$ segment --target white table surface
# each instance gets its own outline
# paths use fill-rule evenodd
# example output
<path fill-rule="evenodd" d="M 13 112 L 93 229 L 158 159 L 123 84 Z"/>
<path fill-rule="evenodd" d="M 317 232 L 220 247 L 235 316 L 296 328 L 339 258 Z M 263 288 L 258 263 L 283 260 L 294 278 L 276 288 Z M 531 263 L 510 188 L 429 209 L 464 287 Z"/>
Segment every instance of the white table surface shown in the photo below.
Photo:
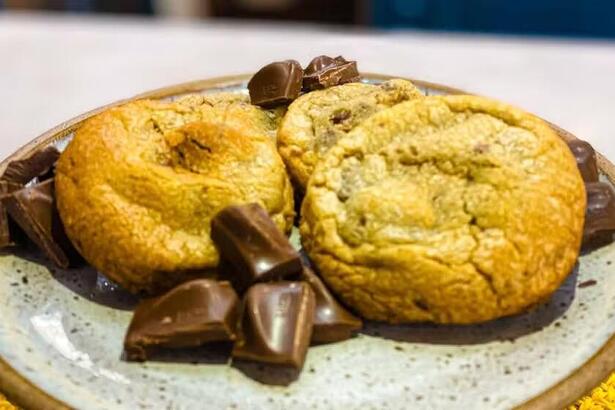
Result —
<path fill-rule="evenodd" d="M 587 140 L 611 159 L 615 159 L 615 56 L 615 42 L 573 41 L 408 32 L 375 33 L 297 25 L 289 26 L 260 23 L 246 24 L 204 21 L 188 22 L 87 17 L 83 16 L 55 16 L 0 13 L 0 157 L 7 156 L 22 144 L 55 125 L 78 114 L 101 105 L 151 89 L 179 82 L 221 75 L 252 72 L 272 60 L 294 58 L 304 63 L 317 54 L 340 54 L 358 61 L 360 69 L 439 82 L 504 100 L 534 112 Z"/>

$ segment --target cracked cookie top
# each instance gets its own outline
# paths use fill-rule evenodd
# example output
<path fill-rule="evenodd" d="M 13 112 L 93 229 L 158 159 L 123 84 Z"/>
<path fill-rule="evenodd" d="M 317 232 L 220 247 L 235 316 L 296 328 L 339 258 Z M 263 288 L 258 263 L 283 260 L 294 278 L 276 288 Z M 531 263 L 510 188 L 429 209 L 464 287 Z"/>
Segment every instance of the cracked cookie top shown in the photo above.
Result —
<path fill-rule="evenodd" d="M 420 92 L 409 80 L 395 79 L 377 85 L 358 83 L 350 83 L 304 94 L 290 105 L 278 131 L 278 147 L 294 182 L 304 191 L 316 164 L 336 142 L 363 121 L 376 112 L 404 101 L 423 97 Z"/>
<path fill-rule="evenodd" d="M 301 229 L 303 244 L 324 278 L 342 299 L 366 318 L 391 322 L 430 321 L 441 323 L 473 323 L 513 314 L 541 301 L 553 292 L 572 269 L 578 255 L 584 219 L 585 199 L 584 186 L 574 159 L 564 142 L 540 119 L 503 103 L 476 96 L 429 97 L 402 103 L 373 115 L 336 144 L 316 168 L 303 203 Z"/>
<path fill-rule="evenodd" d="M 268 211 L 277 226 L 286 231 L 290 230 L 294 216 L 291 186 L 275 144 L 275 135 L 279 114 L 250 105 L 244 98 L 231 95 L 189 96 L 172 103 L 146 100 L 129 103 L 106 111 L 88 120 L 77 130 L 73 139 L 58 161 L 55 181 L 58 208 L 69 237 L 88 262 L 131 291 L 155 291 L 181 282 L 191 275 L 202 276 L 204 271 L 218 265 L 218 254 L 209 236 L 211 218 L 219 211 L 229 205 L 256 202 Z"/>

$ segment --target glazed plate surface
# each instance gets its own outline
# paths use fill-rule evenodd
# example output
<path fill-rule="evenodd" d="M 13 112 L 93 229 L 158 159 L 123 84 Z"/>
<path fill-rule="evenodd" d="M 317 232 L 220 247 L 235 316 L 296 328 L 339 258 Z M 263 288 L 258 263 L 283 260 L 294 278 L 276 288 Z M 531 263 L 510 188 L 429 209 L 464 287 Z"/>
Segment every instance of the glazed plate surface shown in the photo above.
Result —
<path fill-rule="evenodd" d="M 547 408 L 560 407 L 580 396 L 613 369 L 613 335 L 615 331 L 615 244 L 581 256 L 577 267 L 562 286 L 547 303 L 526 314 L 475 326 L 445 326 L 423 325 L 393 326 L 371 323 L 355 338 L 344 342 L 310 348 L 304 369 L 296 380 L 292 374 L 268 371 L 258 366 L 233 367 L 228 364 L 228 346 L 220 345 L 167 354 L 145 364 L 122 361 L 122 342 L 136 299 L 92 269 L 60 270 L 52 267 L 34 250 L 17 250 L 0 254 L 0 388 L 11 398 L 25 405 L 52 408 L 70 407 L 96 409 L 188 409 L 199 408 L 232 409 L 393 409 L 408 408 L 449 409 L 453 408 L 502 409 L 523 405 L 529 408 Z M 150 97 L 171 98 L 187 92 L 245 91 L 246 76 L 189 83 L 147 93 Z M 89 113 L 48 132 L 13 155 L 18 158 L 39 147 L 54 143 L 60 150 L 68 143 L 72 132 Z M 457 92 L 447 87 L 417 82 L 429 94 Z M 605 181 L 613 172 L 612 165 L 601 157 L 599 161 Z M 366 75 L 368 81 L 379 82 L 384 76 Z"/>

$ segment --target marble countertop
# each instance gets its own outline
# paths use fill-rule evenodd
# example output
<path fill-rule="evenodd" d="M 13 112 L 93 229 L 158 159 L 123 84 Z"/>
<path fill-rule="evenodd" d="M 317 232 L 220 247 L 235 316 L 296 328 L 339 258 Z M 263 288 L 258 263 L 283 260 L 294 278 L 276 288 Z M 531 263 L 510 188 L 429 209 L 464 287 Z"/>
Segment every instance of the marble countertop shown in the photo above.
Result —
<path fill-rule="evenodd" d="M 0 136 L 0 155 L 4 157 L 42 132 L 63 121 L 92 108 L 151 89 L 179 82 L 221 75 L 253 72 L 264 64 L 277 59 L 294 58 L 304 63 L 317 54 L 340 54 L 359 61 L 360 70 L 412 77 L 442 83 L 504 100 L 534 112 L 589 141 L 609 158 L 615 159 L 613 99 L 615 95 L 615 42 L 556 40 L 415 32 L 369 32 L 318 26 L 201 21 L 142 20 L 123 18 L 0 13 Z"/>

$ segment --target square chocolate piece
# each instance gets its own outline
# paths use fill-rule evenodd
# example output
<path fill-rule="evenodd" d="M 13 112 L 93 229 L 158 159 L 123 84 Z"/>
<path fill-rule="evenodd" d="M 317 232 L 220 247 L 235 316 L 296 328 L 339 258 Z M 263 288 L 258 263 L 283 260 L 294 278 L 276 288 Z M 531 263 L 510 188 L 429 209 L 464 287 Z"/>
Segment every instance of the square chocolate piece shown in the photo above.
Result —
<path fill-rule="evenodd" d="M 125 338 L 124 347 L 128 359 L 142 361 L 146 360 L 151 350 L 162 347 L 167 348 L 195 347 L 212 341 L 230 341 L 235 339 L 235 332 L 240 310 L 239 300 L 230 283 L 206 279 L 197 279 L 179 285 L 160 297 L 143 300 L 137 307 Z"/>
<path fill-rule="evenodd" d="M 23 185 L 38 177 L 43 180 L 53 177 L 52 171 L 55 164 L 60 155 L 59 151 L 54 147 L 48 147 L 35 152 L 25 159 L 10 161 L 0 179 L 11 182 Z"/>
<path fill-rule="evenodd" d="M 254 283 L 275 280 L 299 274 L 302 270 L 302 265 L 299 253 L 292 247 L 284 233 L 280 231 L 264 209 L 257 204 L 250 204 L 241 206 L 231 206 L 224 209 L 215 216 L 211 225 L 211 236 L 222 258 L 234 268 L 230 271 L 226 269 L 222 273 L 225 279 L 229 279 L 240 293 Z"/>
<path fill-rule="evenodd" d="M 72 259 L 76 259 L 78 254 L 66 236 L 61 220 L 55 206 L 54 179 L 49 179 L 43 182 L 14 191 L 0 198 L 0 202 L 6 209 L 9 215 L 25 233 L 31 241 L 37 245 L 54 264 L 62 268 L 67 268 L 70 264 Z"/>
<path fill-rule="evenodd" d="M 232 354 L 234 358 L 287 366 L 297 369 L 302 368 L 311 339 L 315 301 L 314 293 L 306 282 L 294 282 L 282 281 L 273 283 L 261 283 L 253 285 L 246 293 L 244 297 L 244 305 L 236 342 Z"/>
<path fill-rule="evenodd" d="M 304 267 L 302 277 L 302 279 L 310 285 L 315 295 L 315 309 L 313 329 L 312 342 L 321 343 L 327 343 L 340 341 L 348 339 L 352 336 L 352 333 L 362 328 L 362 320 L 352 314 L 339 303 L 328 289 L 322 280 L 308 267 Z"/>

